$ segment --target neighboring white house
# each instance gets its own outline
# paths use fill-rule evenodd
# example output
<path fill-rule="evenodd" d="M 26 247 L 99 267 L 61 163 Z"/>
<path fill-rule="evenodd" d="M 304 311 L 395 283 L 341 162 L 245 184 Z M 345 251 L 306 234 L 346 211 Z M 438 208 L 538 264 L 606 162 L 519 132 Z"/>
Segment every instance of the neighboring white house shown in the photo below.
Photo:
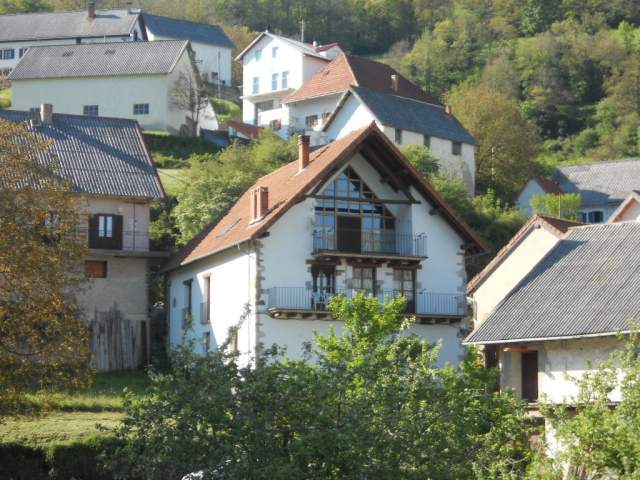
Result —
<path fill-rule="evenodd" d="M 176 105 L 174 95 L 177 81 L 180 77 L 197 79 L 198 73 L 191 60 L 189 42 L 181 40 L 166 41 L 103 43 L 34 47 L 30 48 L 9 76 L 12 83 L 12 109 L 27 111 L 43 103 L 51 103 L 56 111 L 61 113 L 136 119 L 143 129 L 176 132 L 189 122 L 190 112 Z"/>
<path fill-rule="evenodd" d="M 565 236 L 569 228 L 581 224 L 571 221 L 538 215 L 534 215 L 525 224 L 503 248 L 499 251 L 491 262 L 468 283 L 467 293 L 473 300 L 474 309 L 473 324 L 479 327 L 495 308 L 551 249 Z"/>
<path fill-rule="evenodd" d="M 605 222 L 632 191 L 640 189 L 640 159 L 621 160 L 558 167 L 552 175 L 551 180 L 539 178 L 533 178 L 529 180 L 519 195 L 517 201 L 517 206 L 525 216 L 529 216 L 533 213 L 530 205 L 531 199 L 534 195 L 569 193 L 576 193 L 580 194 L 582 201 L 580 209 L 580 221 L 584 223 L 600 223 Z"/>
<path fill-rule="evenodd" d="M 265 31 L 257 37 L 235 58 L 243 63 L 243 84 L 242 89 L 243 111 L 243 122 L 254 125 L 267 126 L 280 130 L 283 126 L 281 104 L 283 99 L 301 86 L 316 73 L 321 70 L 336 56 L 342 52 L 337 44 L 324 45 L 308 44 Z"/>
<path fill-rule="evenodd" d="M 49 153 L 59 161 L 62 175 L 70 181 L 76 193 L 81 222 L 79 232 L 86 237 L 89 250 L 83 267 L 89 283 L 87 288 L 78 293 L 78 301 L 91 332 L 91 347 L 94 365 L 99 370 L 118 370 L 138 367 L 149 363 L 149 262 L 166 254 L 151 250 L 149 238 L 150 202 L 164 197 L 164 191 L 138 124 L 132 120 L 59 114 L 52 111 L 49 104 L 36 112 L 0 110 L 0 119 L 27 124 L 30 131 L 40 138 L 50 142 Z M 108 335 L 117 331 L 118 337 Z"/>
<path fill-rule="evenodd" d="M 630 194 L 613 213 L 608 220 L 608 223 L 614 223 L 632 221 L 640 222 L 640 191 L 633 190 Z"/>
<path fill-rule="evenodd" d="M 325 333 L 330 326 L 341 329 L 341 321 L 332 319 L 326 304 L 336 294 L 352 295 L 360 290 L 381 299 L 403 294 L 409 301 L 407 314 L 416 315 L 417 321 L 411 331 L 432 342 L 443 341 L 439 362 L 457 364 L 465 353 L 460 343 L 467 328 L 466 274 L 465 263 L 466 254 L 484 252 L 484 246 L 378 128 L 372 124 L 310 153 L 307 136 L 301 138 L 299 158 L 258 180 L 223 217 L 199 234 L 165 266 L 168 281 L 167 300 L 171 345 L 175 347 L 186 338 L 195 338 L 198 351 L 217 348 L 228 339 L 246 364 L 274 343 L 286 347 L 288 357 L 301 358 L 304 344 L 313 340 L 313 332 Z M 229 327 L 237 327 L 236 334 L 229 339 Z"/>
<path fill-rule="evenodd" d="M 195 63 L 203 79 L 208 83 L 232 86 L 232 51 L 234 44 L 219 26 L 193 22 L 143 13 L 142 17 L 147 36 L 150 41 L 161 40 L 189 40 L 195 56 Z"/>
<path fill-rule="evenodd" d="M 572 227 L 529 272 L 515 286 L 466 340 L 465 344 L 481 345 L 494 351 L 494 359 L 500 369 L 501 388 L 513 388 L 519 397 L 535 404 L 540 397 L 554 403 L 570 403 L 577 390 L 573 380 L 594 369 L 613 352 L 621 348 L 623 340 L 616 335 L 629 331 L 640 318 L 640 222 L 625 222 L 619 223 Z M 615 389 L 611 394 L 612 402 L 619 401 L 619 392 Z"/>
<path fill-rule="evenodd" d="M 0 15 L 0 74 L 8 74 L 16 65 L 28 48 L 36 46 L 67 44 L 117 42 L 127 41 L 146 40 L 146 33 L 142 26 L 140 19 L 140 11 L 135 9 L 101 10 L 95 10 L 95 2 L 89 2 L 87 10 L 68 12 L 50 12 Z"/>
<path fill-rule="evenodd" d="M 343 137 L 352 131 L 374 121 L 387 136 L 391 140 L 398 146 L 421 145 L 427 146 L 439 163 L 440 173 L 448 177 L 461 180 L 470 194 L 475 192 L 475 176 L 476 170 L 475 153 L 478 142 L 453 115 L 450 108 L 398 95 L 381 92 L 362 87 L 352 86 L 343 96 L 335 110 L 323 126 L 324 140 L 330 142 Z"/>

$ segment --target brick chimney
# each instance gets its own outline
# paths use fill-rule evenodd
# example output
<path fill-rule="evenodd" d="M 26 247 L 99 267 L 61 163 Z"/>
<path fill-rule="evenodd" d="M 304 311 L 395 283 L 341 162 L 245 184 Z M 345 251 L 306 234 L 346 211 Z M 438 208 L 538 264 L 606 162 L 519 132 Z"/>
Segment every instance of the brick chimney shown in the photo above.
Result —
<path fill-rule="evenodd" d="M 299 152 L 299 159 L 298 157 L 299 169 L 297 170 L 301 171 L 308 166 L 309 162 L 310 146 L 310 139 L 308 135 L 301 135 L 298 140 Z"/>
<path fill-rule="evenodd" d="M 96 17 L 96 6 L 95 1 L 92 1 L 92 0 L 88 2 L 88 18 L 93 19 Z"/>
<path fill-rule="evenodd" d="M 251 223 L 259 220 L 267 214 L 269 206 L 268 203 L 268 188 L 263 186 L 254 188 L 251 192 L 251 198 L 250 213 Z"/>
<path fill-rule="evenodd" d="M 398 92 L 399 86 L 399 82 L 398 75 L 396 74 L 392 74 L 391 77 L 391 87 L 393 91 Z"/>
<path fill-rule="evenodd" d="M 41 122 L 44 126 L 46 124 L 51 124 L 53 120 L 52 115 L 53 117 L 53 105 L 51 104 L 41 104 L 40 111 L 40 118 Z"/>
<path fill-rule="evenodd" d="M 449 115 L 452 115 L 452 109 L 451 105 L 445 105 L 445 113 Z"/>

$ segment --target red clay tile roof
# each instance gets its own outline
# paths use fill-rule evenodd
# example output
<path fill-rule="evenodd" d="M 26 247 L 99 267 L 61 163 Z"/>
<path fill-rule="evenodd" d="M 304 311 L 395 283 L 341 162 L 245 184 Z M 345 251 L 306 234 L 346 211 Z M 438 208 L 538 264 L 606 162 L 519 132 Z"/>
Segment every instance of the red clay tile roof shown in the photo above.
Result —
<path fill-rule="evenodd" d="M 346 92 L 351 85 L 364 87 L 377 91 L 409 98 L 436 105 L 442 105 L 438 100 L 425 92 L 388 65 L 365 58 L 341 54 L 334 59 L 322 70 L 314 75 L 297 90 L 289 95 L 285 100 L 287 103 L 315 97 Z M 393 90 L 391 84 L 391 74 L 398 74 L 398 91 Z"/>
<path fill-rule="evenodd" d="M 492 274 L 506 258 L 520 243 L 524 238 L 536 225 L 540 225 L 549 229 L 555 235 L 559 238 L 565 235 L 570 227 L 580 226 L 582 223 L 568 220 L 540 215 L 536 214 L 531 217 L 503 248 L 499 250 L 495 257 L 467 284 L 467 293 L 470 294 L 474 292 L 480 284 Z"/>
<path fill-rule="evenodd" d="M 440 213 L 469 245 L 469 250 L 482 253 L 487 252 L 484 244 L 444 201 L 429 184 L 402 155 L 399 151 L 376 126 L 374 122 L 369 126 L 358 130 L 317 150 L 311 152 L 309 165 L 299 173 L 297 161 L 292 162 L 259 179 L 250 189 L 246 191 L 227 213 L 207 227 L 171 259 L 162 271 L 168 271 L 201 259 L 249 240 L 258 238 L 270 228 L 277 219 L 304 197 L 311 187 L 323 179 L 341 161 L 348 161 L 364 142 L 372 142 L 377 139 L 376 146 L 388 149 L 385 157 L 396 159 L 408 171 L 416 186 L 435 207 L 439 207 Z M 265 216 L 258 222 L 250 223 L 250 205 L 251 191 L 258 186 L 268 188 L 270 208 Z"/>
<path fill-rule="evenodd" d="M 554 194 L 559 195 L 564 193 L 557 184 L 550 180 L 548 180 L 542 177 L 537 176 L 533 178 L 541 187 L 547 194 Z"/>
<path fill-rule="evenodd" d="M 233 120 L 226 121 L 227 127 L 230 127 L 245 136 L 250 139 L 258 139 L 263 128 L 257 126 Z"/>

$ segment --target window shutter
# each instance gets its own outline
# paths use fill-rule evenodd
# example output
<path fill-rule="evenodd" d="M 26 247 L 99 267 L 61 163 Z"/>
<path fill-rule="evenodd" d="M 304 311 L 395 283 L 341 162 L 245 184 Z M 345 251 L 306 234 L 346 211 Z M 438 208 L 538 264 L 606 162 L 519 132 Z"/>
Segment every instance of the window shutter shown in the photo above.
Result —
<path fill-rule="evenodd" d="M 117 250 L 121 250 L 123 245 L 123 216 L 119 215 L 115 215 L 113 218 L 113 248 Z"/>
<path fill-rule="evenodd" d="M 100 248 L 98 240 L 98 215 L 91 215 L 89 218 L 89 248 Z"/>

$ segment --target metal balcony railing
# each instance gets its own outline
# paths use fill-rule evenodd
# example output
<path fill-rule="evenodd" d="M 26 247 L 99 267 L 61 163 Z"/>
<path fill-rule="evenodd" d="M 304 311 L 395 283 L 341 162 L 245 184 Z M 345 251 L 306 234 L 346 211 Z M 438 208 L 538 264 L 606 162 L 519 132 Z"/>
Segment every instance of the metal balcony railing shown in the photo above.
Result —
<path fill-rule="evenodd" d="M 314 253 L 331 252 L 386 255 L 427 258 L 427 235 L 415 235 L 404 233 L 398 233 L 393 230 L 358 230 L 336 229 L 320 229 L 313 232 L 313 247 Z"/>
<path fill-rule="evenodd" d="M 337 295 L 342 295 L 348 298 L 354 298 L 358 291 L 353 289 L 338 289 L 334 291 L 322 290 L 315 290 L 304 287 L 274 287 L 268 290 L 267 308 L 272 309 L 299 310 L 304 311 L 326 311 L 331 299 Z M 416 293 L 413 299 L 407 299 L 407 313 L 419 315 L 445 316 L 464 317 L 467 312 L 466 298 L 464 294 L 433 293 L 421 291 Z M 400 295 L 400 292 L 388 291 L 386 292 L 379 292 L 374 295 L 381 303 Z"/>
<path fill-rule="evenodd" d="M 86 228 L 78 228 L 78 237 L 85 238 L 90 249 L 115 250 L 142 252 L 146 252 L 150 250 L 150 242 L 149 233 L 146 231 L 126 230 L 122 231 L 120 236 L 117 232 L 112 232 L 112 237 L 99 237 L 96 235 L 91 235 L 90 229 Z"/>

